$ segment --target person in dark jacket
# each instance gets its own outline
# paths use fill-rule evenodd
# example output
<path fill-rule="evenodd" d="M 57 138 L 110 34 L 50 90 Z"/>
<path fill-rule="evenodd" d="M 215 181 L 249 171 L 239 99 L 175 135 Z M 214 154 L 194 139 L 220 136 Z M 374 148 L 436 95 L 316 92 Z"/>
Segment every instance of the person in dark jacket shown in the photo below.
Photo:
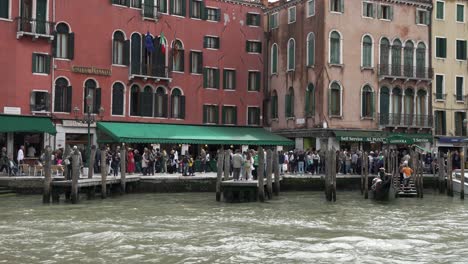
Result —
<path fill-rule="evenodd" d="M 111 167 L 112 167 L 114 177 L 116 177 L 118 174 L 120 164 L 121 160 L 120 153 L 118 151 L 114 151 L 116 152 L 112 155 Z"/>

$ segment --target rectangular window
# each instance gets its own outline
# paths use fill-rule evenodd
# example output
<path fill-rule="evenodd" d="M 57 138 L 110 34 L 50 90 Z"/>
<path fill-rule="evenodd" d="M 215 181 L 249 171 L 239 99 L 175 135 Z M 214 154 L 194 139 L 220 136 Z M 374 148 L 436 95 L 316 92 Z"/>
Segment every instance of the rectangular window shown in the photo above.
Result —
<path fill-rule="evenodd" d="M 213 68 L 205 68 L 204 71 L 204 88 L 208 88 L 217 89 L 219 88 L 219 69 Z"/>
<path fill-rule="evenodd" d="M 236 125 L 237 123 L 237 107 L 235 106 L 223 106 L 222 109 L 222 124 L 229 125 Z"/>
<path fill-rule="evenodd" d="M 219 37 L 209 36 L 205 36 L 204 39 L 204 48 L 217 49 L 219 49 L 220 45 L 220 42 Z"/>
<path fill-rule="evenodd" d="M 209 21 L 220 21 L 220 11 L 219 9 L 211 8 L 207 8 L 205 9 L 206 15 L 206 20 Z"/>
<path fill-rule="evenodd" d="M 129 4 L 130 0 L 112 0 L 112 3 L 116 5 L 129 6 Z"/>
<path fill-rule="evenodd" d="M 447 56 L 447 39 L 445 38 L 440 37 L 436 37 L 436 57 L 439 58 L 446 58 Z"/>
<path fill-rule="evenodd" d="M 374 12 L 374 4 L 372 3 L 367 2 L 363 2 L 363 17 L 373 18 L 375 17 Z"/>
<path fill-rule="evenodd" d="M 202 72 L 202 65 L 203 67 L 202 58 L 202 52 L 191 51 L 190 54 L 190 72 L 193 73 L 201 74 Z"/>
<path fill-rule="evenodd" d="M 273 29 L 278 28 L 279 24 L 278 23 L 278 13 L 274 13 L 269 15 L 269 26 L 270 30 Z"/>
<path fill-rule="evenodd" d="M 235 70 L 232 70 L 224 69 L 223 76 L 223 88 L 227 90 L 235 90 L 236 88 L 236 74 Z"/>
<path fill-rule="evenodd" d="M 50 72 L 50 55 L 40 54 L 33 53 L 32 58 L 32 72 L 35 73 L 49 74 Z"/>
<path fill-rule="evenodd" d="M 466 7 L 462 4 L 457 4 L 456 11 L 457 12 L 456 15 L 456 21 L 459 22 L 463 22 L 461 23 L 465 22 L 464 15 L 464 7 Z"/>
<path fill-rule="evenodd" d="M 465 122 L 464 124 L 464 120 L 466 120 L 466 112 L 455 112 L 455 136 L 467 136 L 467 127 Z"/>
<path fill-rule="evenodd" d="M 31 111 L 38 112 L 49 112 L 50 110 L 49 103 L 49 99 L 50 97 L 48 92 L 36 91 L 32 91 L 31 94 L 30 101 L 30 105 Z"/>
<path fill-rule="evenodd" d="M 443 100 L 445 99 L 444 92 L 444 76 L 442 75 L 436 75 L 436 92 L 435 96 L 436 100 Z"/>
<path fill-rule="evenodd" d="M 430 23 L 429 16 L 429 12 L 425 10 L 416 10 L 416 24 L 421 25 L 429 25 Z"/>
<path fill-rule="evenodd" d="M 307 3 L 307 17 L 310 17 L 315 15 L 315 0 L 309 0 Z"/>
<path fill-rule="evenodd" d="M 184 0 L 172 0 L 170 1 L 171 5 L 170 8 L 171 14 L 181 16 L 185 16 L 186 14 L 185 9 L 185 5 L 186 1 Z"/>
<path fill-rule="evenodd" d="M 134 8 L 141 8 L 141 0 L 130 0 L 130 6 Z"/>
<path fill-rule="evenodd" d="M 444 111 L 435 111 L 435 135 L 446 135 L 446 112 Z"/>
<path fill-rule="evenodd" d="M 389 5 L 380 5 L 379 16 L 380 19 L 387 20 L 393 20 L 393 7 Z"/>
<path fill-rule="evenodd" d="M 258 107 L 248 107 L 248 125 L 256 125 L 256 126 L 260 125 L 260 108 Z"/>
<path fill-rule="evenodd" d="M 445 15 L 445 3 L 442 1 L 437 1 L 436 4 L 436 19 L 443 20 Z"/>
<path fill-rule="evenodd" d="M 219 121 L 218 114 L 219 114 L 218 109 L 218 105 L 204 105 L 203 108 L 203 123 L 208 124 L 218 124 L 218 119 Z"/>
<path fill-rule="evenodd" d="M 257 41 L 247 41 L 246 44 L 246 51 L 250 53 L 261 53 L 261 42 Z"/>
<path fill-rule="evenodd" d="M 247 25 L 250 26 L 260 26 L 260 16 L 259 14 L 247 13 Z"/>
<path fill-rule="evenodd" d="M 465 40 L 456 40 L 456 59 L 459 60 L 466 60 L 467 58 L 467 41 Z"/>
<path fill-rule="evenodd" d="M 330 0 L 330 11 L 335 12 L 343 13 L 344 11 L 344 0 Z"/>
<path fill-rule="evenodd" d="M 289 25 L 290 23 L 294 23 L 296 20 L 296 8 L 295 6 L 288 8 L 288 21 Z"/>
<path fill-rule="evenodd" d="M 189 0 L 190 2 L 190 17 L 193 18 L 201 19 L 202 17 L 202 8 L 203 2 L 199 0 Z"/>
<path fill-rule="evenodd" d="M 254 71 L 249 71 L 248 78 L 248 91 L 260 91 L 260 89 L 261 77 L 260 72 Z"/>
<path fill-rule="evenodd" d="M 149 2 L 150 2 L 152 6 L 155 1 L 156 3 L 155 9 L 156 7 L 157 9 L 157 11 L 167 14 L 168 10 L 167 6 L 168 6 L 167 0 L 150 0 Z M 147 5 L 148 4 L 148 0 L 145 0 L 145 5 Z"/>
<path fill-rule="evenodd" d="M 9 19 L 9 4 L 10 0 L 0 0 L 0 18 L 7 19 Z"/>
<path fill-rule="evenodd" d="M 463 102 L 463 92 L 464 82 L 464 78 L 460 76 L 457 76 L 456 79 L 456 92 L 455 97 L 456 95 L 456 101 Z"/>

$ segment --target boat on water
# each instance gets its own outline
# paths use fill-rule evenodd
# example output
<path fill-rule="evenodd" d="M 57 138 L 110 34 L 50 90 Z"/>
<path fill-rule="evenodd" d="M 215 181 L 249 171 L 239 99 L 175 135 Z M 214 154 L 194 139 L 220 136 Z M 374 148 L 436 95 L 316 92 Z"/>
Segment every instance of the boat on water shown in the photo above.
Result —
<path fill-rule="evenodd" d="M 395 195 L 396 191 L 393 185 L 392 180 L 392 175 L 390 174 L 384 174 L 386 175 L 381 178 L 377 178 L 373 180 L 373 184 L 369 193 L 370 198 L 379 201 L 387 201 L 395 198 Z"/>
<path fill-rule="evenodd" d="M 453 191 L 459 193 L 460 193 L 461 189 L 461 170 L 456 170 L 452 173 Z M 468 172 L 465 172 L 464 175 L 464 190 L 465 194 L 468 194 Z"/>

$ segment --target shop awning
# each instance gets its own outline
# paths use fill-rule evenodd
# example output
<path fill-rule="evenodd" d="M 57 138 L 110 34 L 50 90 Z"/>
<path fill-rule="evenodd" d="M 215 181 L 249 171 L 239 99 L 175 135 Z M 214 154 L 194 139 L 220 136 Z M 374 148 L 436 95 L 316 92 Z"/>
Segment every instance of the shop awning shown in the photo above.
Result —
<path fill-rule="evenodd" d="M 45 133 L 53 135 L 57 134 L 56 133 L 56 129 L 52 122 L 50 118 L 44 117 L 23 116 L 15 115 L 0 115 L 0 133 L 15 132 Z"/>
<path fill-rule="evenodd" d="M 294 142 L 286 138 L 274 134 L 262 128 L 246 127 L 230 127 L 212 126 L 190 125 L 159 124 L 126 123 L 106 122 L 98 122 L 97 126 L 99 133 L 99 141 L 104 143 L 107 142 L 130 143 L 151 143 L 174 144 L 211 144 L 234 145 L 294 145 Z"/>
<path fill-rule="evenodd" d="M 432 153 L 432 151 L 428 149 L 421 147 L 417 145 L 413 145 L 416 149 L 416 150 L 420 149 L 419 150 L 426 153 Z"/>
<path fill-rule="evenodd" d="M 430 134 L 408 134 L 394 133 L 390 133 L 387 139 L 387 143 L 390 144 L 407 144 L 428 143 L 432 143 L 434 137 Z"/>
<path fill-rule="evenodd" d="M 352 142 L 385 142 L 386 140 L 386 135 L 384 132 L 374 131 L 365 131 L 341 130 L 343 131 L 338 130 L 334 132 L 337 138 L 337 140 L 341 141 Z"/>

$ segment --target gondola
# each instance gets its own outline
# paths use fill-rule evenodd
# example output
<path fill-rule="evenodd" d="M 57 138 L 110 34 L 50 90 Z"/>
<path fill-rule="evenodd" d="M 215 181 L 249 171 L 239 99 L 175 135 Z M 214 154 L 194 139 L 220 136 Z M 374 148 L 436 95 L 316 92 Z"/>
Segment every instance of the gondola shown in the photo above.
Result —
<path fill-rule="evenodd" d="M 379 201 L 388 201 L 394 199 L 396 191 L 393 185 L 392 178 L 393 177 L 389 174 L 385 174 L 385 175 L 382 180 L 375 183 L 369 192 L 370 195 L 369 195 L 371 199 Z"/>

